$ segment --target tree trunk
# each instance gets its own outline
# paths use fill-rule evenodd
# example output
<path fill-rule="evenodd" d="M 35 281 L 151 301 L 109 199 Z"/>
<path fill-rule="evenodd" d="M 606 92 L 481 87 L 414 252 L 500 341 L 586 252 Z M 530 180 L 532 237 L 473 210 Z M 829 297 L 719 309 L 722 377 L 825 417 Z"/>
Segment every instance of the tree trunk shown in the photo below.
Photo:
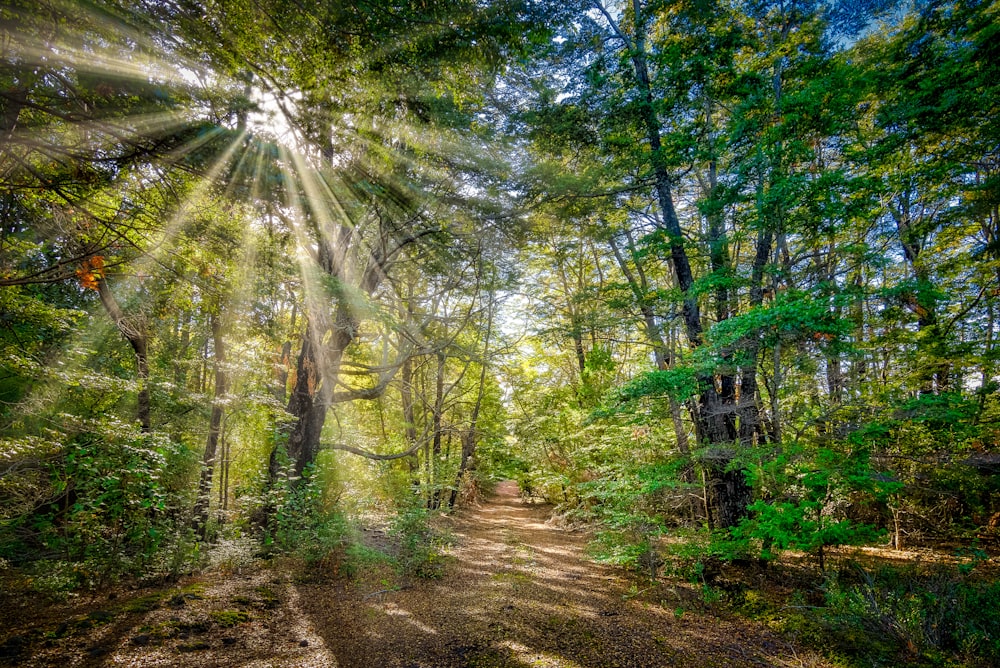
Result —
<path fill-rule="evenodd" d="M 98 281 L 98 291 L 101 302 L 114 324 L 129 343 L 136 357 L 138 389 L 137 402 L 137 418 L 143 433 L 149 433 L 151 429 L 151 406 L 149 386 L 148 338 L 143 326 L 128 320 L 110 289 L 106 277 L 100 277 Z"/>
<path fill-rule="evenodd" d="M 412 360 L 408 355 L 403 361 L 401 370 L 400 399 L 404 423 L 404 435 L 408 448 L 414 448 L 417 443 L 417 435 L 413 402 L 412 389 L 413 373 Z M 413 484 L 419 488 L 419 456 L 415 453 L 406 459 Z"/>
<path fill-rule="evenodd" d="M 654 187 L 661 214 L 660 224 L 668 236 L 671 262 L 678 286 L 683 296 L 682 316 L 689 345 L 695 348 L 701 347 L 703 330 L 692 268 L 685 248 L 683 233 L 672 197 L 672 180 L 664 157 L 660 128 L 661 124 L 655 109 L 646 54 L 645 29 L 638 0 L 633 0 L 634 44 L 615 26 L 629 50 L 641 102 L 639 107 L 649 145 Z M 702 443 L 711 447 L 705 463 L 709 478 L 708 485 L 717 527 L 734 527 L 746 513 L 751 493 L 742 469 L 726 471 L 733 457 L 732 447 L 736 437 L 734 426 L 734 389 L 730 380 L 722 382 L 718 389 L 713 375 L 699 374 L 699 399 L 695 416 L 696 430 Z M 606 19 L 613 22 L 612 18 L 605 12 Z"/>
<path fill-rule="evenodd" d="M 484 389 L 488 366 L 493 325 L 494 311 L 494 294 L 490 293 L 487 317 L 487 326 L 484 339 L 483 355 L 477 396 L 471 416 L 469 428 L 462 437 L 462 448 L 460 464 L 454 488 L 452 489 L 448 505 L 451 509 L 456 503 L 458 491 L 467 472 L 474 469 L 474 458 L 478 435 L 478 420 L 484 395 Z"/>
<path fill-rule="evenodd" d="M 297 363 L 296 381 L 286 410 L 297 419 L 286 444 L 287 454 L 294 463 L 294 476 L 300 480 L 306 469 L 315 462 L 321 446 L 321 436 L 328 412 L 333 404 L 340 376 L 340 368 L 346 349 L 357 339 L 360 322 L 355 310 L 354 297 L 348 293 L 343 283 L 345 255 L 355 229 L 350 226 L 342 226 L 329 236 L 320 234 L 317 262 L 322 272 L 333 280 L 336 303 L 331 323 L 329 312 L 322 308 L 305 309 L 307 325 Z M 373 294 L 385 276 L 392 256 L 402 248 L 402 243 L 388 250 L 384 245 L 393 243 L 392 235 L 384 235 L 379 239 L 383 247 L 372 250 L 356 287 L 360 294 L 368 296 Z M 276 449 L 271 455 L 269 470 L 272 481 L 280 474 L 280 463 Z"/>
<path fill-rule="evenodd" d="M 948 391 L 951 367 L 948 358 L 945 336 L 938 319 L 938 301 L 931 278 L 922 257 L 923 243 L 917 231 L 922 214 L 913 214 L 909 193 L 901 193 L 898 206 L 889 206 L 890 213 L 896 224 L 899 238 L 905 257 L 917 280 L 913 294 L 904 296 L 905 306 L 917 315 L 918 347 L 928 358 L 918 361 L 918 374 L 919 392 L 924 395 Z"/>
<path fill-rule="evenodd" d="M 190 337 L 190 319 L 188 311 L 183 311 L 180 315 L 181 320 L 178 335 L 179 342 L 177 354 L 174 363 L 174 383 L 178 392 L 182 392 L 186 390 L 187 380 L 187 363 L 186 359 L 189 351 L 191 342 Z"/>
<path fill-rule="evenodd" d="M 224 415 L 223 401 L 228 389 L 227 377 L 225 368 L 226 356 L 220 315 L 212 314 L 210 318 L 214 351 L 214 371 L 215 379 L 214 396 L 210 419 L 199 484 L 198 500 L 195 507 L 194 522 L 203 539 L 205 538 L 216 459 Z"/>
<path fill-rule="evenodd" d="M 729 258 L 724 222 L 719 212 L 713 211 L 707 215 L 710 264 L 713 275 L 720 275 L 728 270 Z M 721 372 L 718 376 L 718 409 L 725 422 L 724 432 L 728 435 L 737 435 L 737 417 L 741 409 L 737 404 L 736 377 L 733 373 Z M 730 295 L 726 282 L 718 279 L 714 293 L 716 322 L 722 322 L 730 317 Z M 703 183 L 705 199 L 712 198 L 717 187 L 717 166 L 713 158 L 708 164 L 707 183 Z M 723 352 L 723 368 L 732 367 L 732 352 Z M 707 115 L 711 113 L 711 107 L 708 103 Z"/>
<path fill-rule="evenodd" d="M 437 352 L 437 368 L 435 390 L 435 401 L 432 416 L 433 423 L 432 446 L 432 461 L 428 463 L 429 472 L 431 479 L 432 492 L 429 507 L 434 510 L 440 507 L 441 491 L 440 468 L 442 433 L 443 404 L 444 396 L 444 378 L 446 358 L 444 352 Z"/>
<path fill-rule="evenodd" d="M 758 334 L 752 339 L 746 342 L 740 353 L 746 357 L 741 367 L 738 435 L 740 442 L 745 445 L 754 445 L 764 434 L 761 424 L 759 406 L 757 402 L 758 390 L 757 367 L 761 344 Z M 750 308 L 761 308 L 764 300 L 764 271 L 772 253 L 773 235 L 769 229 L 762 228 L 758 233 L 755 256 L 751 272 L 750 295 Z"/>
<path fill-rule="evenodd" d="M 225 423 L 223 422 L 220 436 L 221 452 L 221 458 L 220 462 L 222 466 L 220 485 L 219 486 L 219 508 L 223 511 L 228 510 L 228 493 L 230 477 L 231 459 L 230 449 L 225 428 Z"/>
<path fill-rule="evenodd" d="M 274 392 L 275 398 L 280 402 L 285 402 L 287 398 L 287 389 L 292 341 L 285 341 L 282 345 L 276 367 L 276 374 Z"/>
<path fill-rule="evenodd" d="M 648 299 L 649 286 L 642 263 L 637 259 L 634 242 L 630 233 L 626 231 L 627 244 L 636 268 L 634 274 L 622 253 L 614 236 L 609 236 L 609 243 L 620 269 L 638 304 L 643 320 L 646 337 L 653 349 L 654 360 L 658 370 L 667 370 L 673 357 L 673 336 L 670 337 L 672 347 L 668 348 L 664 340 L 662 330 Z M 690 447 L 686 430 L 682 420 L 680 402 L 672 395 L 668 400 L 678 450 L 686 459 L 690 454 Z M 695 486 L 695 471 L 689 466 L 682 474 L 682 480 L 691 486 Z M 693 519 L 698 513 L 697 499 L 691 499 L 691 513 Z"/>
<path fill-rule="evenodd" d="M 293 474 L 296 479 L 301 479 L 306 469 L 314 463 L 319 451 L 321 436 L 339 374 L 340 365 L 346 348 L 355 339 L 357 324 L 347 312 L 348 306 L 338 304 L 334 326 L 326 326 L 322 317 L 309 316 L 296 368 L 296 380 L 286 411 L 297 418 L 287 442 L 286 452 L 293 464 Z M 276 450 L 272 452 L 269 469 L 272 480 L 281 475 L 280 459 Z"/>

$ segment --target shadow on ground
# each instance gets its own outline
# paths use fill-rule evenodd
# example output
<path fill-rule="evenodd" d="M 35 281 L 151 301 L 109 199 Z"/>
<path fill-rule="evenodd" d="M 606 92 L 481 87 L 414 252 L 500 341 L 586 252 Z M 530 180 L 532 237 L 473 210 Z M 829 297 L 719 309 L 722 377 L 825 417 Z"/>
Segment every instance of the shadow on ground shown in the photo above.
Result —
<path fill-rule="evenodd" d="M 441 580 L 417 581 L 398 591 L 382 591 L 384 583 L 299 584 L 303 611 L 344 668 L 556 667 L 579 668 L 682 666 L 827 666 L 818 656 L 798 652 L 785 641 L 757 624 L 700 613 L 675 614 L 673 607 L 636 600 L 629 592 L 632 584 L 610 569 L 584 559 L 585 536 L 546 524 L 547 509 L 522 503 L 514 482 L 500 485 L 495 498 L 485 506 L 463 512 L 454 519 L 452 559 Z"/>

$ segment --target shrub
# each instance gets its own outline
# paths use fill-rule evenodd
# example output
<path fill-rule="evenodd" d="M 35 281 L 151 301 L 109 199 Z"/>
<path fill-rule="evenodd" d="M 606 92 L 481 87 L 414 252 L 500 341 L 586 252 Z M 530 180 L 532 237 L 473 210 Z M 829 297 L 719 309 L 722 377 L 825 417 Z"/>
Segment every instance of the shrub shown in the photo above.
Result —
<path fill-rule="evenodd" d="M 759 540 L 762 546 L 761 557 L 771 559 L 778 550 L 797 549 L 817 555 L 821 570 L 825 570 L 824 547 L 871 542 L 883 534 L 875 528 L 838 515 L 838 507 L 851 495 L 865 496 L 873 501 L 883 501 L 900 486 L 876 472 L 871 466 L 868 451 L 858 448 L 844 452 L 829 448 L 808 449 L 795 443 L 784 446 L 781 452 L 751 469 L 751 478 L 757 492 L 772 497 L 759 500 L 748 508 L 754 514 L 733 531 L 735 537 Z"/>
<path fill-rule="evenodd" d="M 48 479 L 47 502 L 5 522 L 0 533 L 0 556 L 22 563 L 41 558 L 36 570 L 50 572 L 36 581 L 41 589 L 105 586 L 127 576 L 170 574 L 190 567 L 197 558 L 197 547 L 179 528 L 185 521 L 178 509 L 186 504 L 184 499 L 170 493 L 170 479 L 183 467 L 187 449 L 161 434 L 143 434 L 136 425 L 107 418 L 86 420 L 64 415 L 64 444 L 45 463 Z"/>
<path fill-rule="evenodd" d="M 620 566 L 652 578 L 656 577 L 662 562 L 656 543 L 656 535 L 652 533 L 644 535 L 629 531 L 611 530 L 597 532 L 595 540 L 589 545 L 590 555 L 598 562 Z"/>
<path fill-rule="evenodd" d="M 432 527 L 429 522 L 433 513 L 421 505 L 415 504 L 400 510 L 392 522 L 389 534 L 399 542 L 399 565 L 404 574 L 425 578 L 438 578 L 442 576 L 445 560 L 442 550 L 447 543 L 447 537 Z"/>
<path fill-rule="evenodd" d="M 825 589 L 826 608 L 821 611 L 824 620 L 850 647 L 850 651 L 861 654 L 867 660 L 892 661 L 891 653 L 917 655 L 928 663 L 938 663 L 944 659 L 957 659 L 967 665 L 999 665 L 1000 658 L 1000 582 L 975 581 L 969 579 L 953 568 L 937 568 L 927 572 L 919 572 L 914 568 L 883 568 L 871 573 L 858 567 L 854 569 L 853 578 L 843 576 L 829 581 Z M 860 642 L 865 638 L 878 639 L 880 642 Z"/>
<path fill-rule="evenodd" d="M 265 493 L 263 501 L 264 508 L 269 512 L 264 540 L 265 548 L 270 551 L 298 555 L 310 563 L 319 561 L 328 556 L 331 551 L 344 548 L 348 542 L 349 527 L 345 517 L 325 504 L 322 481 L 317 480 L 313 469 L 308 469 L 299 481 L 290 477 L 279 478 Z"/>

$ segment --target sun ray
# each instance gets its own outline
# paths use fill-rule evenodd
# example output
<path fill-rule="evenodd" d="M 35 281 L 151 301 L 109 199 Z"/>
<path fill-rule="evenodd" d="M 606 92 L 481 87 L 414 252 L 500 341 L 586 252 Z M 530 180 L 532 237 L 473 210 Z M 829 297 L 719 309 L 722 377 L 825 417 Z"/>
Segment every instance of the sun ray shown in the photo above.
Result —
<path fill-rule="evenodd" d="M 290 150 L 283 145 L 279 145 L 279 166 L 285 179 L 285 205 L 290 213 L 287 217 L 295 242 L 295 257 L 302 280 L 303 297 L 306 315 L 314 320 L 323 313 L 329 299 L 329 294 L 320 278 L 321 271 L 316 257 L 319 251 L 303 226 L 305 214 L 299 199 L 293 190 L 299 180 L 297 171 L 293 167 L 295 160 Z M 319 332 L 315 326 L 308 330 L 314 338 L 312 343 L 318 351 L 322 349 L 322 337 L 325 332 Z"/>
<path fill-rule="evenodd" d="M 47 33 L 42 32 L 45 23 L 39 23 L 37 35 L 25 32 L 27 26 L 34 26 L 38 20 L 35 14 L 7 7 L 9 41 L 5 50 L 6 59 L 27 66 L 71 68 L 76 74 L 101 75 L 116 80 L 168 85 L 179 89 L 190 88 L 204 70 L 203 65 L 173 52 L 170 61 L 161 56 L 164 44 L 153 38 L 152 26 L 144 28 L 132 24 L 127 17 L 98 12 L 96 7 L 73 2 L 56 2 L 51 4 L 53 24 L 60 24 L 57 30 L 50 26 Z M 103 42 L 97 49 L 93 47 L 95 34 L 100 34 Z M 25 28 L 18 31 L 18 24 Z"/>
<path fill-rule="evenodd" d="M 234 137 L 182 202 L 159 232 L 161 238 L 151 243 L 151 247 L 142 249 L 142 255 L 131 263 L 132 272 L 116 283 L 115 291 L 125 313 L 131 313 L 138 302 L 143 299 L 142 283 L 147 275 L 152 276 L 154 266 L 165 267 L 164 256 L 172 252 L 171 244 L 194 208 L 214 184 L 242 142 L 244 135 L 240 133 Z M 87 355 L 70 354 L 74 351 L 94 349 L 93 342 L 105 340 L 112 335 L 115 326 L 108 318 L 98 316 L 91 319 L 91 325 L 79 330 L 78 334 L 66 343 L 58 355 L 53 357 L 53 364 L 60 365 L 59 372 L 49 383 L 45 383 L 24 397 L 18 407 L 18 411 L 23 411 L 27 414 L 38 414 L 45 407 L 52 405 L 73 386 L 66 379 L 82 373 L 87 360 Z"/>

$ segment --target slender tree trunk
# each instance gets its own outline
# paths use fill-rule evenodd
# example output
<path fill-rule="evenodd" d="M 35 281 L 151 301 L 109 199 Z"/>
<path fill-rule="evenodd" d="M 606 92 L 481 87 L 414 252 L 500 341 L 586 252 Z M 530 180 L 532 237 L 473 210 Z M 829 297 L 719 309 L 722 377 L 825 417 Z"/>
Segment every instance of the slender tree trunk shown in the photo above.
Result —
<path fill-rule="evenodd" d="M 203 458 L 199 486 L 198 500 L 195 507 L 194 520 L 196 528 L 204 540 L 206 533 L 212 486 L 220 437 L 224 414 L 223 400 L 228 390 L 226 371 L 226 354 L 220 315 L 212 314 L 209 319 L 213 337 L 215 382 L 213 403 L 210 417 L 209 428 Z"/>
<path fill-rule="evenodd" d="M 609 243 L 618 265 L 636 300 L 642 315 L 646 337 L 652 347 L 656 368 L 662 371 L 668 369 L 673 356 L 673 336 L 670 337 L 671 343 L 670 347 L 665 343 L 662 330 L 648 299 L 649 287 L 643 265 L 637 258 L 634 242 L 630 233 L 625 231 L 629 250 L 635 265 L 634 274 L 622 252 L 614 235 L 609 237 Z M 668 400 L 678 450 L 684 458 L 690 456 L 690 448 L 687 432 L 682 419 L 680 402 L 672 395 Z M 691 486 L 695 485 L 695 471 L 691 468 L 686 468 L 682 474 L 683 481 Z M 692 519 L 698 515 L 697 499 L 692 499 L 691 509 Z"/>
<path fill-rule="evenodd" d="M 904 255 L 917 280 L 913 294 L 908 296 L 905 306 L 917 315 L 918 345 L 926 357 L 918 362 L 918 374 L 919 392 L 926 395 L 949 390 L 951 365 L 948 361 L 945 337 L 938 320 L 938 300 L 922 255 L 923 245 L 916 230 L 921 216 L 912 212 L 914 206 L 908 193 L 902 193 L 897 206 L 889 206 L 890 213 L 894 220 Z"/>
<path fill-rule="evenodd" d="M 728 269 L 729 255 L 724 223 L 720 212 L 714 211 L 707 216 L 710 265 L 713 274 L 722 276 Z M 724 371 L 718 374 L 718 406 L 725 422 L 724 432 L 731 441 L 730 434 L 737 434 L 737 417 L 739 413 L 736 391 L 736 376 L 732 373 Z M 718 280 L 714 291 L 716 321 L 720 322 L 730 317 L 730 294 L 725 280 Z M 717 187 L 717 166 L 714 159 L 709 161 L 704 194 L 705 198 L 711 198 Z M 732 367 L 732 352 L 723 352 L 723 368 Z M 711 113 L 710 104 L 707 113 Z"/>
<path fill-rule="evenodd" d="M 201 361 L 198 379 L 198 392 L 203 394 L 206 390 L 208 379 L 208 344 L 207 340 L 201 349 Z"/>
<path fill-rule="evenodd" d="M 437 352 L 437 369 L 435 385 L 435 400 L 432 415 L 432 460 L 429 466 L 432 489 L 430 508 L 435 509 L 440 508 L 441 490 L 440 469 L 444 391 L 444 378 L 446 358 L 444 352 Z"/>
<path fill-rule="evenodd" d="M 761 426 L 759 406 L 757 402 L 758 393 L 757 366 L 761 345 L 759 335 L 746 342 L 741 353 L 746 358 L 741 367 L 739 412 L 740 420 L 738 437 L 744 445 L 753 445 L 764 433 Z M 772 251 L 773 235 L 770 229 L 762 228 L 758 233 L 755 256 L 751 271 L 750 302 L 751 308 L 760 308 L 764 303 L 764 272 Z"/>
<path fill-rule="evenodd" d="M 495 304 L 494 303 L 495 296 L 491 291 L 489 299 L 487 318 L 487 326 L 484 339 L 483 354 L 476 401 L 473 407 L 468 430 L 463 434 L 461 458 L 455 485 L 451 492 L 449 503 L 449 507 L 454 507 L 459 489 L 466 474 L 474 469 L 474 459 L 478 435 L 478 421 L 484 396 L 486 375 L 489 365 L 490 346 L 492 334 Z"/>
<path fill-rule="evenodd" d="M 190 336 L 190 317 L 188 312 L 184 311 L 180 314 L 181 321 L 180 326 L 180 330 L 178 334 L 179 342 L 178 352 L 174 361 L 174 383 L 178 391 L 182 392 L 186 389 L 187 379 L 187 358 L 191 343 Z"/>
<path fill-rule="evenodd" d="M 987 329 L 984 344 L 984 353 L 982 357 L 978 407 L 977 415 L 975 420 L 977 424 L 982 420 L 987 397 L 995 372 L 995 360 L 994 356 L 995 342 L 995 309 L 993 301 L 987 301 Z"/>
<path fill-rule="evenodd" d="M 404 423 L 404 434 L 408 449 L 414 447 L 417 442 L 417 435 L 414 411 L 412 390 L 413 374 L 412 358 L 408 356 L 403 360 L 401 370 L 400 399 Z M 406 459 L 413 484 L 419 488 L 419 455 L 415 453 Z"/>
<path fill-rule="evenodd" d="M 276 367 L 274 394 L 275 398 L 280 402 L 285 402 L 287 399 L 287 389 L 290 363 L 292 341 L 285 341 L 282 345 L 279 355 Z"/>
<path fill-rule="evenodd" d="M 228 510 L 228 494 L 230 478 L 231 458 L 230 447 L 227 436 L 225 421 L 224 419 L 222 426 L 220 435 L 222 475 L 219 487 L 219 503 L 218 507 L 223 511 Z"/>
<path fill-rule="evenodd" d="M 112 292 L 105 276 L 98 279 L 98 291 L 101 302 L 112 321 L 131 346 L 136 357 L 137 377 L 139 388 L 137 396 L 137 418 L 140 424 L 142 432 L 147 433 L 151 432 L 151 406 L 149 384 L 148 338 L 144 327 L 127 319 Z"/>
<path fill-rule="evenodd" d="M 663 153 L 660 125 L 655 109 L 646 56 L 645 29 L 638 0 L 634 0 L 635 43 L 625 43 L 629 49 L 641 101 L 640 109 L 649 145 L 654 187 L 661 213 L 661 224 L 669 239 L 671 262 L 677 282 L 683 296 L 682 316 L 689 344 L 696 349 L 703 344 L 703 331 L 697 293 L 694 289 L 694 277 L 672 195 L 672 181 Z M 731 469 L 733 443 L 736 439 L 733 411 L 734 391 L 728 381 L 717 387 L 713 375 L 703 374 L 699 378 L 699 401 L 695 418 L 701 442 L 711 447 L 704 460 L 708 475 L 708 485 L 717 527 L 735 527 L 746 513 L 752 495 L 742 468 Z"/>
<path fill-rule="evenodd" d="M 826 355 L 826 371 L 828 396 L 831 406 L 838 407 L 844 402 L 844 376 L 841 357 L 840 353 L 835 350 L 829 350 Z M 833 258 L 835 251 L 834 243 L 830 243 L 828 247 L 829 258 L 827 263 L 826 280 L 832 283 L 834 279 L 834 262 Z M 836 318 L 840 319 L 842 315 L 842 309 L 838 304 L 835 314 Z M 833 432 L 838 432 L 839 428 L 835 419 L 833 427 Z"/>

